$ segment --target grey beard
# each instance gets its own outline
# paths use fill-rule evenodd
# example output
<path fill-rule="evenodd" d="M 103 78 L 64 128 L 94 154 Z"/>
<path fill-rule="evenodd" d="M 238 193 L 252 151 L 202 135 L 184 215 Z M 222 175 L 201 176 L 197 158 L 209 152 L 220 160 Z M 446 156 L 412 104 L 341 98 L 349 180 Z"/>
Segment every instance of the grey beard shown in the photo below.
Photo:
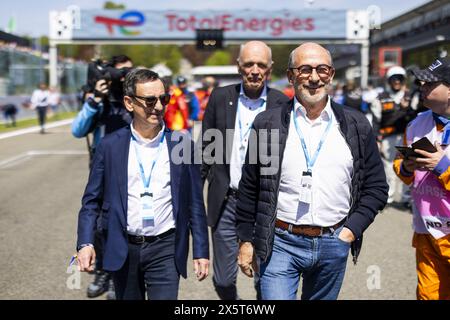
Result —
<path fill-rule="evenodd" d="M 301 99 L 305 101 L 310 104 L 314 104 L 319 102 L 323 100 L 327 95 L 327 91 L 323 91 L 325 92 L 323 94 L 311 96 L 307 94 L 300 93 L 300 95 Z"/>

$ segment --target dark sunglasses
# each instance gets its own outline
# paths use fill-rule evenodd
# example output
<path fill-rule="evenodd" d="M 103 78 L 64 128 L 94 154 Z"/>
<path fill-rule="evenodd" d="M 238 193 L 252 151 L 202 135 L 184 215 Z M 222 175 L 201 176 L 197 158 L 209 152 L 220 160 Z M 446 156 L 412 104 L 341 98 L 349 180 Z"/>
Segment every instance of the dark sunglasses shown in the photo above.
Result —
<path fill-rule="evenodd" d="M 405 77 L 402 75 L 394 75 L 390 77 L 389 80 L 389 81 L 393 82 L 394 81 L 404 82 L 405 81 Z"/>
<path fill-rule="evenodd" d="M 311 76 L 312 73 L 314 69 L 315 69 L 320 78 L 326 79 L 332 76 L 334 72 L 334 68 L 331 66 L 325 64 L 321 64 L 313 68 L 311 65 L 302 65 L 298 67 L 293 67 L 289 69 L 293 70 L 297 70 L 298 72 L 298 76 L 306 78 L 310 76 Z"/>
<path fill-rule="evenodd" d="M 153 96 L 141 97 L 143 96 L 135 96 L 131 97 L 134 98 L 136 100 L 136 98 L 140 99 L 144 101 L 145 107 L 154 107 L 159 99 L 159 100 L 163 106 L 166 106 L 169 102 L 171 97 L 170 94 L 165 93 L 165 94 L 160 95 L 159 97 Z M 140 101 L 137 100 L 139 103 Z"/>

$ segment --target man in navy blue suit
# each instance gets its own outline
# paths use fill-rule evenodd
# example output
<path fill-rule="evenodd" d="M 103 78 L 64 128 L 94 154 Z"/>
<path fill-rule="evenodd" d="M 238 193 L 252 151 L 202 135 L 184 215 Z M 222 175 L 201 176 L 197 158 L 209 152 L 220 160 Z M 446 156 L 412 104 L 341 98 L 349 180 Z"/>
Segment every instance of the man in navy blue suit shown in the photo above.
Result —
<path fill-rule="evenodd" d="M 124 103 L 127 110 L 133 113 L 133 120 L 130 126 L 116 131 L 103 138 L 96 151 L 87 186 L 83 197 L 78 223 L 78 266 L 81 271 L 92 271 L 95 260 L 94 236 L 98 213 L 102 213 L 102 226 L 105 231 L 104 269 L 113 273 L 117 299 L 144 300 L 146 292 L 149 300 L 168 299 L 178 299 L 179 275 L 187 276 L 187 262 L 190 230 L 193 237 L 193 248 L 194 270 L 199 281 L 207 278 L 209 265 L 209 252 L 208 235 L 199 168 L 193 161 L 193 148 L 188 136 L 178 135 L 165 128 L 163 121 L 164 108 L 171 99 L 158 74 L 146 69 L 137 69 L 130 72 L 126 77 L 124 85 Z"/>

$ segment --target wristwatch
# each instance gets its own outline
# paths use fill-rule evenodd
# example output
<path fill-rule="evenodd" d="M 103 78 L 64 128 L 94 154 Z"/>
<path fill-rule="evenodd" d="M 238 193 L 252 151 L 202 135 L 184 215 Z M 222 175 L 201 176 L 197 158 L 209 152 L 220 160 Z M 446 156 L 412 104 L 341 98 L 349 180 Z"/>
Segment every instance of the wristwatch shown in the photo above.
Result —
<path fill-rule="evenodd" d="M 77 249 L 77 251 L 79 251 L 85 247 L 90 246 L 88 247 L 94 248 L 94 245 L 89 243 L 87 244 L 81 244 Z"/>

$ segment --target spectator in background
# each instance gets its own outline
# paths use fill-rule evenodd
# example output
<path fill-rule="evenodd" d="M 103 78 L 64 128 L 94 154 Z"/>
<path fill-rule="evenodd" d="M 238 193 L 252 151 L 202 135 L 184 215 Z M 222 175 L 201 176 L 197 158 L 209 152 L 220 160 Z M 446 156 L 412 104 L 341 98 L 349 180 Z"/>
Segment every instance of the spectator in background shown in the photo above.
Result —
<path fill-rule="evenodd" d="M 168 128 L 174 131 L 187 130 L 190 128 L 189 123 L 189 108 L 184 98 L 181 90 L 176 86 L 172 85 L 170 88 L 170 94 L 171 98 L 169 103 L 166 108 L 164 115 L 164 122 Z M 165 82 L 168 83 L 168 81 Z"/>
<path fill-rule="evenodd" d="M 198 99 L 200 107 L 200 110 L 198 115 L 198 119 L 199 121 L 203 120 L 204 113 L 210 96 L 213 89 L 217 87 L 217 83 L 215 78 L 212 76 L 206 76 L 202 81 L 202 88 L 198 90 L 196 90 L 195 94 L 197 99 Z"/>
<path fill-rule="evenodd" d="M 374 100 L 378 97 L 378 91 L 374 88 L 373 84 L 369 82 L 368 87 L 363 90 L 362 97 L 362 110 L 366 115 L 366 117 L 372 125 L 373 127 L 373 121 L 372 104 Z"/>
<path fill-rule="evenodd" d="M 344 102 L 344 93 L 343 88 L 341 83 L 337 83 L 334 92 L 332 92 L 332 97 L 333 101 L 334 101 L 339 104 L 343 104 Z"/>
<path fill-rule="evenodd" d="M 6 124 L 5 122 L 5 124 L 8 128 L 9 124 L 8 126 L 9 119 L 11 121 L 11 125 L 12 127 L 16 127 L 16 115 L 18 112 L 17 106 L 11 103 L 9 103 L 1 107 L 3 112 Z"/>
<path fill-rule="evenodd" d="M 362 93 L 361 88 L 357 87 L 354 81 L 355 80 L 348 80 L 346 84 L 343 88 L 343 100 L 342 104 L 350 107 L 354 109 L 362 112 L 362 104 L 363 102 L 362 97 Z"/>
<path fill-rule="evenodd" d="M 295 93 L 294 89 L 292 85 L 293 84 L 288 83 L 284 89 L 283 88 L 283 93 L 290 99 L 292 99 L 294 97 Z"/>
<path fill-rule="evenodd" d="M 399 66 L 394 66 L 389 69 L 386 74 L 386 78 L 388 86 L 386 90 L 380 94 L 372 103 L 372 110 L 374 118 L 374 129 L 377 133 L 377 138 L 379 145 L 381 155 L 384 163 L 387 179 L 389 186 L 389 193 L 388 204 L 394 203 L 394 198 L 398 184 L 398 180 L 392 168 L 396 153 L 395 146 L 403 145 L 403 137 L 407 124 L 415 117 L 415 113 L 410 103 L 410 95 L 406 85 L 406 70 Z M 401 201 L 405 207 L 409 207 L 410 198 L 406 187 L 402 186 L 402 196 Z"/>
<path fill-rule="evenodd" d="M 36 110 L 37 112 L 39 124 L 41 128 L 40 133 L 43 134 L 45 133 L 45 125 L 47 109 L 49 105 L 49 92 L 45 83 L 41 83 L 38 89 L 34 90 L 31 97 L 31 108 Z"/>
<path fill-rule="evenodd" d="M 177 79 L 178 89 L 180 89 L 182 93 L 183 97 L 187 104 L 189 109 L 189 115 L 190 127 L 192 127 L 192 121 L 199 121 L 198 117 L 200 112 L 200 103 L 199 103 L 197 98 L 194 93 L 189 90 L 188 87 L 187 79 L 183 76 L 179 76 Z"/>
<path fill-rule="evenodd" d="M 199 102 L 197 98 L 194 93 L 189 90 L 187 80 L 184 76 L 179 76 L 176 80 L 178 87 L 173 94 L 180 95 L 185 102 L 188 108 L 188 115 L 189 113 L 188 122 L 188 128 L 192 128 L 194 121 L 199 121 L 200 106 Z"/>
<path fill-rule="evenodd" d="M 60 94 L 58 89 L 54 87 L 50 87 L 48 101 L 49 107 L 53 114 L 56 114 L 58 111 L 59 106 L 61 101 Z"/>

